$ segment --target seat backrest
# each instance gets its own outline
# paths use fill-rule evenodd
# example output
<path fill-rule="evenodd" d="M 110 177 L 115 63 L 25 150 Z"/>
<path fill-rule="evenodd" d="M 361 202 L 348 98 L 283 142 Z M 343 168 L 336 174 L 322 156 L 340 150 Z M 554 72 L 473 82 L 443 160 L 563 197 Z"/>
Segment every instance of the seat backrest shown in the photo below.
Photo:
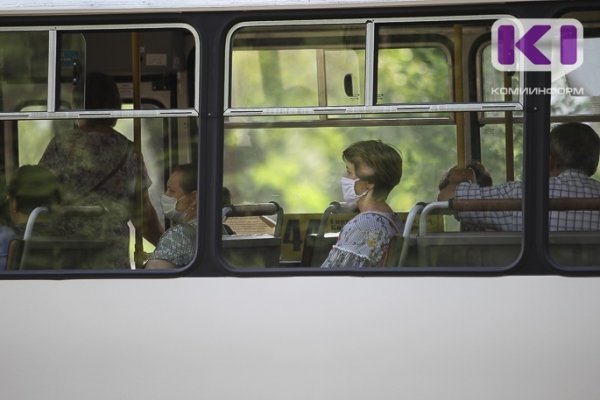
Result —
<path fill-rule="evenodd" d="M 355 208 L 347 203 L 339 202 L 332 202 L 323 213 L 317 232 L 306 235 L 303 246 L 301 260 L 301 265 L 305 266 L 316 267 L 320 266 L 327 257 L 332 246 L 336 243 L 341 229 L 343 225 L 355 216 L 359 212 Z"/>
<path fill-rule="evenodd" d="M 238 218 L 257 217 L 263 218 L 262 220 L 264 224 L 273 228 L 273 237 L 281 237 L 284 210 L 277 202 L 272 201 L 265 203 L 255 203 L 232 205 L 226 205 L 223 209 L 222 213 L 223 217 L 223 222 L 228 221 L 228 226 L 236 232 L 239 230 L 234 227 L 234 219 Z M 264 218 L 269 216 L 275 216 L 275 220 Z"/>
<path fill-rule="evenodd" d="M 114 246 L 116 240 L 120 240 L 107 234 L 100 224 L 95 225 L 96 229 L 91 232 L 83 233 L 76 230 L 66 232 L 56 229 L 59 225 L 76 218 L 86 221 L 98 218 L 102 221 L 102 217 L 108 211 L 100 206 L 66 206 L 50 209 L 43 207 L 38 207 L 30 213 L 23 238 L 14 240 L 9 247 L 9 256 L 7 262 L 7 269 L 18 269 L 22 270 L 33 269 L 39 270 L 52 269 L 104 269 L 112 267 L 106 262 L 105 256 Z"/>
<path fill-rule="evenodd" d="M 266 203 L 258 203 L 234 205 L 228 205 L 223 208 L 223 221 L 235 234 L 225 234 L 222 239 L 222 249 L 225 260 L 234 267 L 277 267 L 280 261 L 282 228 L 284 211 L 275 201 Z M 275 220 L 268 217 L 275 216 Z"/>

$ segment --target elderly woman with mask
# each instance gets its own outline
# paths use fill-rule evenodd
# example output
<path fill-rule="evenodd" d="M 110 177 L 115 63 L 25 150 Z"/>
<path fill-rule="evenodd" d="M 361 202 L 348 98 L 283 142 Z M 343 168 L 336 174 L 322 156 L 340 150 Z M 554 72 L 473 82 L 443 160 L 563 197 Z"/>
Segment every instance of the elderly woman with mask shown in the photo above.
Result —
<path fill-rule="evenodd" d="M 396 149 L 378 140 L 368 140 L 354 143 L 343 152 L 343 159 L 346 164 L 346 173 L 341 179 L 342 192 L 344 196 L 344 201 L 355 204 L 359 211 L 358 215 L 348 222 L 341 231 L 338 240 L 321 266 L 323 268 L 333 268 L 337 267 L 352 268 L 374 267 L 383 265 L 388 252 L 391 239 L 402 232 L 402 222 L 385 201 L 391 191 L 400 181 L 402 173 L 402 158 Z"/>
<path fill-rule="evenodd" d="M 194 256 L 196 248 L 197 214 L 197 177 L 196 168 L 190 164 L 175 166 L 167 182 L 167 189 L 161 198 L 161 204 L 165 217 L 171 220 L 173 224 L 160 238 L 156 248 L 146 264 L 146 269 L 161 269 L 182 267 L 190 263 Z"/>

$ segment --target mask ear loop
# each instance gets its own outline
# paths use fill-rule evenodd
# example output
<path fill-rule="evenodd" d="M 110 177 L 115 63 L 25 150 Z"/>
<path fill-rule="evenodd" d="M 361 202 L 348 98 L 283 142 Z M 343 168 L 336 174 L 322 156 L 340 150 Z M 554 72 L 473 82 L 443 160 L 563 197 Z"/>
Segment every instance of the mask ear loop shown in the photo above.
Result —
<path fill-rule="evenodd" d="M 366 182 L 368 185 L 369 183 L 374 185 L 372 178 L 372 175 L 368 175 L 370 176 L 362 177 L 357 177 L 355 180 L 355 182 L 354 191 L 357 196 L 364 197 L 371 189 L 367 187 L 365 191 L 363 193 L 359 194 L 358 193 L 356 190 L 356 183 L 361 180 Z"/>

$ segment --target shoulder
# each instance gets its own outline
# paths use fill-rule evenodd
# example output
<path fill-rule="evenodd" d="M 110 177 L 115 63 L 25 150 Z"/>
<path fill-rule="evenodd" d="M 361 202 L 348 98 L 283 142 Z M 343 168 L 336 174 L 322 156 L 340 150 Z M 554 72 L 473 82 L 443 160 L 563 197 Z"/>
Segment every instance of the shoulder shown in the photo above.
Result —
<path fill-rule="evenodd" d="M 395 214 L 391 213 L 371 212 L 362 212 L 349 221 L 347 225 L 349 229 L 357 229 L 365 231 L 378 230 L 385 229 L 400 230 L 400 225 L 401 223 L 399 217 Z"/>
<path fill-rule="evenodd" d="M 15 232 L 12 228 L 8 226 L 3 225 L 1 226 L 0 227 L 0 241 L 4 241 L 8 240 L 9 241 L 17 237 L 16 233 Z"/>
<path fill-rule="evenodd" d="M 171 241 L 175 242 L 180 241 L 191 240 L 195 234 L 196 230 L 195 224 L 182 223 L 174 226 L 165 231 L 161 237 L 159 241 L 161 242 L 166 241 Z"/>
<path fill-rule="evenodd" d="M 492 186 L 483 187 L 473 184 L 464 182 L 457 185 L 455 192 L 455 197 L 458 199 L 474 199 L 497 198 L 520 198 L 522 190 L 522 183 L 517 181 L 512 181 L 501 184 Z"/>

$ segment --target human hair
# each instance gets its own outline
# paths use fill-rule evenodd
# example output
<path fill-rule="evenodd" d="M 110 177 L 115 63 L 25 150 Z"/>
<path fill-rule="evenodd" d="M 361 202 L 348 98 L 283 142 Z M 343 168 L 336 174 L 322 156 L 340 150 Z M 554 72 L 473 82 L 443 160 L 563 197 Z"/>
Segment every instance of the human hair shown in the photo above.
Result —
<path fill-rule="evenodd" d="M 550 153 L 554 158 L 556 164 L 556 168 L 560 171 L 571 169 L 581 171 L 590 176 L 596 172 L 598 165 L 600 153 L 600 139 L 594 129 L 588 125 L 577 122 L 571 122 L 558 125 L 551 130 L 550 135 Z"/>
<path fill-rule="evenodd" d="M 58 178 L 51 171 L 40 165 L 24 165 L 18 169 L 8 185 L 8 196 L 16 200 L 16 211 L 28 214 L 37 207 L 42 206 L 50 207 L 61 202 L 61 193 Z"/>
<path fill-rule="evenodd" d="M 488 187 L 493 185 L 493 180 L 489 172 L 485 170 L 484 166 L 477 160 L 473 160 L 467 164 L 465 168 L 473 170 L 474 172 L 477 185 L 481 187 Z"/>
<path fill-rule="evenodd" d="M 343 151 L 343 159 L 353 164 L 355 168 L 356 177 L 365 180 L 374 184 L 373 195 L 375 199 L 385 200 L 390 192 L 400 181 L 402 174 L 402 159 L 398 150 L 391 146 L 384 143 L 380 140 L 368 140 L 356 142 Z M 372 174 L 366 174 L 364 170 L 365 166 L 372 169 Z"/>
<path fill-rule="evenodd" d="M 87 73 L 85 84 L 85 110 L 120 110 L 122 107 L 122 100 L 115 80 L 110 76 L 106 74 L 97 72 Z M 101 119 L 89 119 L 85 121 L 89 125 L 98 125 L 114 127 L 118 119 L 112 118 L 103 118 Z"/>
<path fill-rule="evenodd" d="M 182 174 L 181 185 L 183 191 L 187 194 L 197 190 L 197 170 L 195 166 L 191 164 L 181 164 L 173 167 L 172 173 L 180 172 Z"/>

